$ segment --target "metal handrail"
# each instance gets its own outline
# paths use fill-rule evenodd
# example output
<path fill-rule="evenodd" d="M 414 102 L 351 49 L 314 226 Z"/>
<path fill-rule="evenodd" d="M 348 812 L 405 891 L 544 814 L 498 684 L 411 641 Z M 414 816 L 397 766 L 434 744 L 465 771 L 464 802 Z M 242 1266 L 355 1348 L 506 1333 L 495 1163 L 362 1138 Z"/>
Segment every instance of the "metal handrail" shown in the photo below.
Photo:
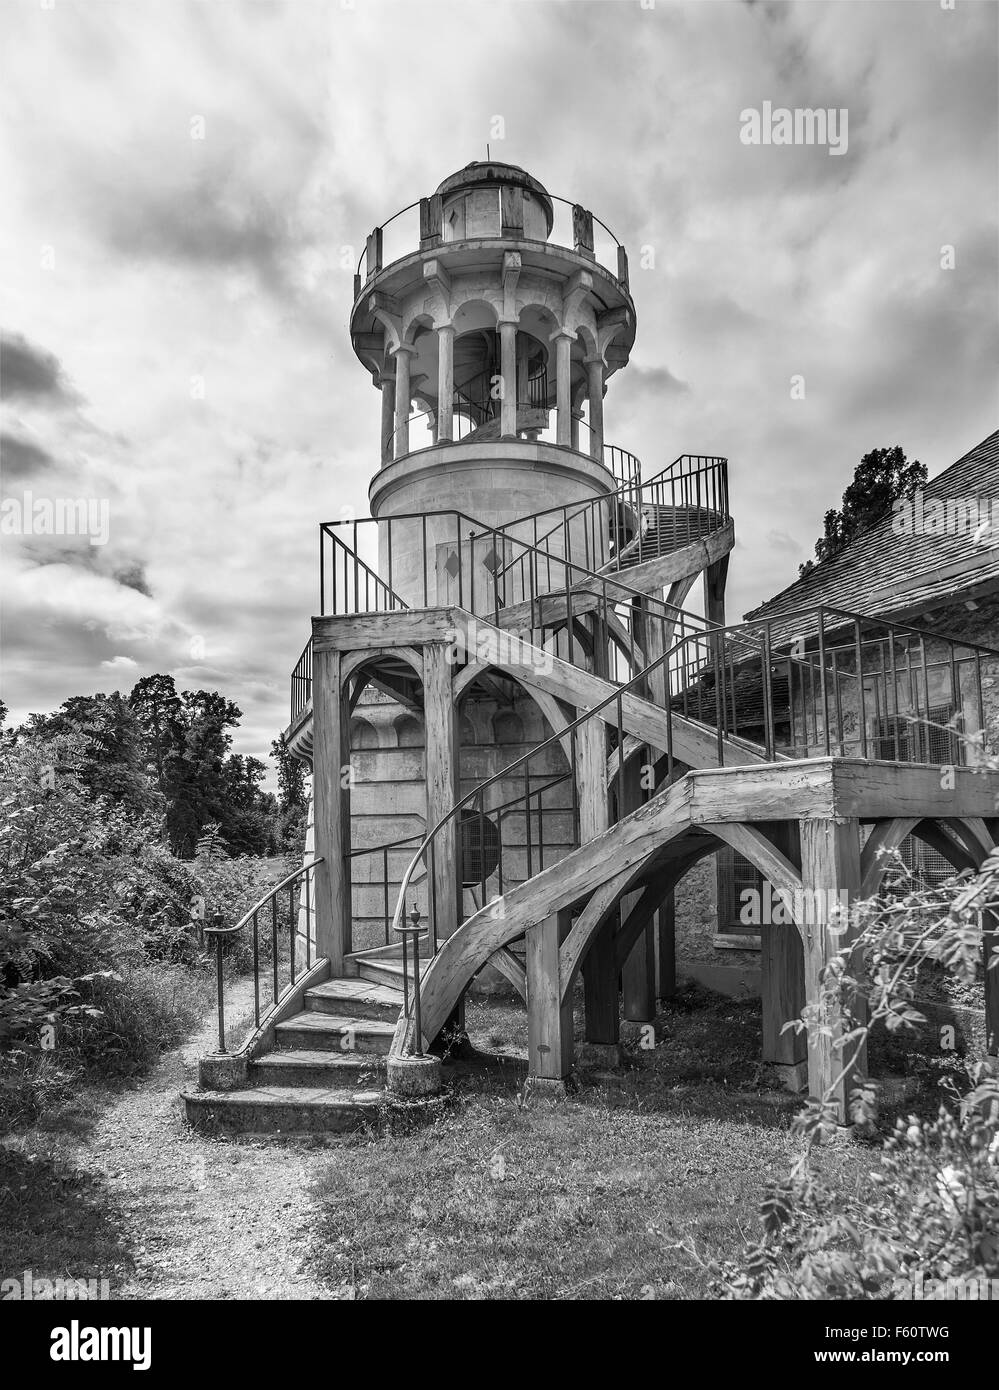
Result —
<path fill-rule="evenodd" d="M 223 946 L 225 942 L 236 937 L 251 921 L 253 928 L 254 1028 L 259 1029 L 261 1020 L 260 997 L 260 952 L 258 916 L 270 903 L 271 907 L 271 971 L 273 990 L 271 1003 L 265 1014 L 276 1007 L 283 992 L 279 988 L 278 939 L 278 896 L 284 889 L 289 888 L 289 927 L 291 935 L 290 972 L 289 988 L 296 983 L 295 939 L 297 932 L 297 916 L 301 909 L 301 899 L 296 909 L 293 895 L 295 883 L 305 879 L 304 899 L 306 919 L 306 971 L 312 967 L 310 877 L 318 865 L 324 862 L 323 856 L 317 856 L 290 873 L 274 886 L 231 927 L 217 923 L 205 928 L 205 936 L 215 939 L 216 952 L 219 1053 L 225 1054 Z"/>
<path fill-rule="evenodd" d="M 618 805 L 623 806 L 623 774 L 627 754 L 624 735 L 623 699 L 626 694 L 639 691 L 657 669 L 676 662 L 677 654 L 692 643 L 704 643 L 707 636 L 711 650 L 709 662 L 714 678 L 718 764 L 724 766 L 725 738 L 738 738 L 769 761 L 778 755 L 786 758 L 789 753 L 777 747 L 773 694 L 773 664 L 775 656 L 769 633 L 770 622 L 729 625 L 713 633 L 696 632 L 687 634 L 628 682 L 617 687 L 602 700 L 550 737 L 466 794 L 442 817 L 427 835 L 408 866 L 402 881 L 397 902 L 395 923 L 404 907 L 404 900 L 418 866 L 429 850 L 433 854 L 433 844 L 440 831 L 476 799 L 482 800 L 485 790 L 502 778 L 506 778 L 546 749 L 569 738 L 574 750 L 575 731 L 584 723 L 597 717 L 612 704 L 617 705 Z M 731 654 L 730 643 L 747 640 L 752 646 L 760 642 L 756 635 L 761 627 L 765 635 L 752 657 L 742 657 L 741 661 L 760 659 L 766 724 L 765 743 L 761 745 L 738 734 L 733 700 L 733 727 L 729 728 L 727 701 L 730 693 L 724 690 L 722 665 Z M 825 616 L 831 612 L 839 619 L 846 618 L 854 623 L 858 642 L 862 626 L 880 625 L 886 635 L 882 639 L 894 644 L 897 631 L 904 631 L 920 638 L 923 678 L 924 719 L 917 689 L 915 716 L 903 715 L 916 724 L 930 724 L 925 638 L 930 637 L 958 650 L 965 649 L 974 654 L 975 662 L 978 718 L 980 725 L 984 709 L 980 679 L 980 657 L 985 652 L 991 659 L 999 661 L 999 650 L 989 649 L 926 632 L 906 624 L 896 624 L 874 617 L 820 606 L 802 611 L 817 618 L 820 640 L 825 630 Z M 837 678 L 852 673 L 863 697 L 866 673 L 861 662 L 855 673 L 837 672 L 834 658 L 832 673 L 821 663 L 819 673 L 826 712 L 821 733 L 816 740 L 830 757 L 834 746 L 843 746 L 843 739 L 832 739 L 828 712 L 828 675 L 832 675 L 838 705 L 840 700 Z M 668 693 L 666 707 L 667 779 L 671 779 L 674 767 L 672 728 L 672 717 L 682 712 L 674 707 L 676 700 L 687 698 L 687 689 L 675 697 Z M 776 659 L 807 670 L 814 689 L 815 663 L 789 654 L 777 654 Z M 865 723 L 861 722 L 859 743 L 866 759 L 871 741 L 882 742 L 878 735 L 869 737 Z M 431 932 L 435 953 L 438 948 L 437 915 L 431 911 Z M 953 673 L 957 661 L 970 658 L 957 658 L 953 649 L 948 658 Z M 837 733 L 842 730 L 842 708 L 840 704 L 838 715 Z M 900 754 L 897 728 L 894 735 L 896 756 Z M 901 759 L 897 760 L 919 763 L 921 759 Z M 684 705 L 683 718 L 691 718 Z M 838 650 L 827 647 L 826 654 Z M 851 646 L 838 649 L 849 651 Z"/>
<path fill-rule="evenodd" d="M 418 198 L 376 225 L 376 230 L 384 230 L 401 217 L 419 207 L 423 199 Z M 356 264 L 355 278 L 360 279 L 362 264 L 365 269 L 362 292 L 375 272 L 367 270 L 367 240 Z M 606 233 L 616 249 L 623 249 L 623 244 L 600 217 L 587 208 L 587 210 L 594 223 Z M 552 241 L 549 235 L 542 239 L 519 236 L 516 241 L 533 242 L 575 252 L 575 247 Z M 382 266 L 379 274 L 419 251 L 420 236 L 416 235 L 414 248 Z M 571 210 L 580 205 L 575 201 L 552 194 L 546 194 L 549 200 Z M 461 237 L 449 242 L 441 241 L 441 245 L 453 245 L 468 240 L 510 240 L 500 235 L 492 237 Z M 594 252 L 594 259 L 601 269 L 610 274 L 620 283 L 624 283 L 616 270 L 597 261 Z"/>

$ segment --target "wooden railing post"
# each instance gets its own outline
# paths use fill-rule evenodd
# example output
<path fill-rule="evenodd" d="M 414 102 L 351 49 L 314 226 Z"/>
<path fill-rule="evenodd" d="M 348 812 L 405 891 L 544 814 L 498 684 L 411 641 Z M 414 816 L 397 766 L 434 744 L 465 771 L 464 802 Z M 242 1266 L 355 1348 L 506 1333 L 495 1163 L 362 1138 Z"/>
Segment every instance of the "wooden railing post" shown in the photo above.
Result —
<path fill-rule="evenodd" d="M 333 977 L 342 973 L 345 955 L 351 950 L 351 914 L 349 865 L 350 831 L 348 717 L 342 681 L 342 653 L 329 649 L 315 636 L 313 658 L 314 767 L 313 778 L 315 850 L 324 862 L 317 866 L 315 888 L 317 957 L 328 957 Z"/>
<path fill-rule="evenodd" d="M 452 688 L 452 667 L 449 659 L 450 643 L 428 642 L 422 649 L 424 668 L 424 705 L 426 760 L 426 823 L 429 831 L 455 807 L 457 798 L 456 720 Z M 433 938 L 438 943 L 453 934 L 458 925 L 460 900 L 457 828 L 457 817 L 452 817 L 435 838 L 430 877 L 431 901 L 429 905 Z"/>

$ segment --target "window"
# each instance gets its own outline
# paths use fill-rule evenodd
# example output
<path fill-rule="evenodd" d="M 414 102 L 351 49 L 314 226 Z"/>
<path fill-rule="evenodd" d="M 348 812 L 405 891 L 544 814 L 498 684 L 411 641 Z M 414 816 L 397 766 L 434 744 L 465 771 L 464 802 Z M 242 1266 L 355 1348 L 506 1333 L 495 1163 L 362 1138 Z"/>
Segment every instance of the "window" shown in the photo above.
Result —
<path fill-rule="evenodd" d="M 954 717 L 955 711 L 952 704 L 930 708 L 927 720 L 910 719 L 903 715 L 883 716 L 874 720 L 873 756 L 878 759 L 892 761 L 954 765 L 962 762 L 960 741 L 953 729 L 946 727 Z"/>

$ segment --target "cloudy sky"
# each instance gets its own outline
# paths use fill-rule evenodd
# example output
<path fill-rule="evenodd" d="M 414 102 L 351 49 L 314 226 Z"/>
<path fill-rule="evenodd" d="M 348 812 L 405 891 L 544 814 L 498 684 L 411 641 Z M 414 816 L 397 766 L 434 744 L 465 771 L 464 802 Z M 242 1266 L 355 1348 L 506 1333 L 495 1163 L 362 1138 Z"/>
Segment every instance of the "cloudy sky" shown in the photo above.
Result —
<path fill-rule="evenodd" d="M 527 167 L 554 192 L 589 205 L 629 248 L 640 328 L 631 366 L 613 379 L 605 405 L 607 437 L 639 454 L 647 476 L 684 451 L 727 454 L 739 541 L 729 580 L 733 618 L 791 582 L 864 451 L 897 442 L 937 473 L 996 427 L 997 16 L 994 2 L 918 0 L 690 0 L 566 0 L 353 0 L 198 0 L 0 0 L 0 268 L 4 338 L 2 495 L 106 500 L 111 534 L 103 547 L 72 537 L 2 536 L 2 687 L 15 720 L 78 693 L 129 688 L 140 675 L 168 670 L 182 687 L 218 687 L 244 710 L 236 748 L 262 757 L 287 717 L 287 680 L 317 606 L 317 522 L 352 506 L 365 516 L 368 480 L 378 461 L 379 399 L 351 352 L 346 330 L 352 287 L 344 247 L 359 252 L 369 228 L 484 151 Z M 849 150 L 837 158 L 821 147 L 748 147 L 740 141 L 740 112 L 763 105 L 848 109 Z M 791 376 L 805 377 L 805 400 L 791 399 Z M 955 269 L 940 268 L 943 245 L 955 247 Z"/>

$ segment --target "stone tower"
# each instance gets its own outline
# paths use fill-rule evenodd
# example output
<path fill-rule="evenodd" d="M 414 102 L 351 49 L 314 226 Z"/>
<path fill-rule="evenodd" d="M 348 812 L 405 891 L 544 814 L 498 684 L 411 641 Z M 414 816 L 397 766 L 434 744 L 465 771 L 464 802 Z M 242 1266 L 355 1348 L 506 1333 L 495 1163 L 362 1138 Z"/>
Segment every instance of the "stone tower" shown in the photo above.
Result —
<path fill-rule="evenodd" d="M 597 222 L 600 260 L 594 249 L 594 217 L 580 206 L 558 206 L 570 246 L 551 241 L 557 201 L 524 169 L 498 162 L 475 162 L 444 180 L 432 195 L 417 204 L 406 210 L 412 237 L 397 237 L 395 217 L 369 236 L 349 327 L 355 352 L 381 393 L 381 459 L 368 491 L 372 517 L 409 519 L 409 523 L 381 528 L 378 572 L 409 603 L 446 602 L 458 593 L 454 531 L 446 522 L 422 519 L 450 510 L 525 539 L 532 533 L 527 519 L 548 508 L 609 494 L 629 456 L 604 445 L 603 399 L 609 377 L 627 363 L 636 330 L 625 251 Z M 425 543 L 434 562 L 430 574 L 419 573 L 419 558 Z M 385 246 L 405 253 L 385 263 Z M 470 560 L 462 555 L 465 581 Z"/>

